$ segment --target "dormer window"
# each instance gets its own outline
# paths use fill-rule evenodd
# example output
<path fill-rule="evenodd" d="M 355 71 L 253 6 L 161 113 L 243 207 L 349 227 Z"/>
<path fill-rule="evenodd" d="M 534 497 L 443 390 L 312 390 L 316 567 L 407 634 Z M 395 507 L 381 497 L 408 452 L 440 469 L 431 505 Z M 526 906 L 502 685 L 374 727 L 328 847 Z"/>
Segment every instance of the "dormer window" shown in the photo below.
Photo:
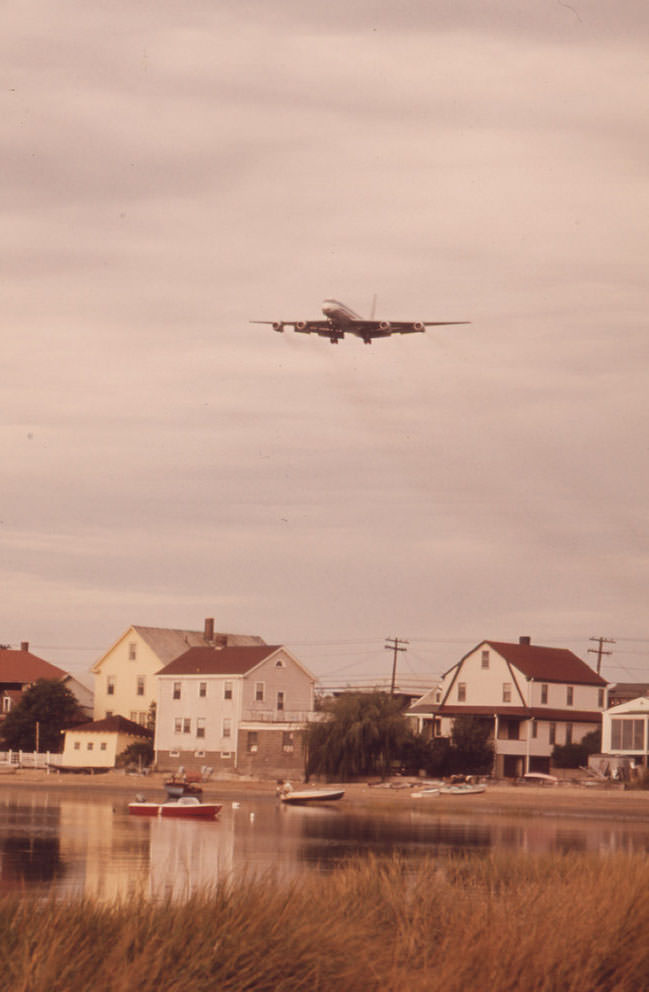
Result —
<path fill-rule="evenodd" d="M 285 663 L 284 663 L 283 659 L 279 658 L 275 663 L 275 668 L 276 668 L 280 669 L 285 667 Z"/>
<path fill-rule="evenodd" d="M 481 655 L 481 665 L 482 669 L 489 669 L 490 657 L 489 650 L 482 650 Z"/>
<path fill-rule="evenodd" d="M 458 683 L 457 698 L 458 702 L 466 702 L 466 683 Z"/>

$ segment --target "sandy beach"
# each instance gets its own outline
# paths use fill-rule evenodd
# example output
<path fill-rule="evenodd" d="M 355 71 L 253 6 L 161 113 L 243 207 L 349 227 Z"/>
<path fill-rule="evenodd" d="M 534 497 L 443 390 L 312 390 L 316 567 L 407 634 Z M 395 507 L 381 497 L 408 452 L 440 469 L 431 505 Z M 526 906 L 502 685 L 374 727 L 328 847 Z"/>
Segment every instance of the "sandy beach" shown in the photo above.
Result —
<path fill-rule="evenodd" d="M 488 813 L 492 815 L 557 816 L 649 821 L 649 791 L 571 784 L 553 786 L 515 785 L 505 782 L 489 783 L 484 794 L 467 797 L 434 797 L 423 801 L 434 805 L 438 810 Z M 0 789 L 5 793 L 26 788 L 40 788 L 75 794 L 107 793 L 123 800 L 130 794 L 145 793 L 151 797 L 164 794 L 164 782 L 169 776 L 163 773 L 129 774 L 117 769 L 98 775 L 79 775 L 48 773 L 44 770 L 18 769 L 0 774 Z M 412 793 L 417 789 L 401 782 L 392 783 L 397 787 L 357 782 L 341 784 L 346 794 L 340 804 L 357 809 L 374 809 L 385 812 L 412 808 Z M 230 778 L 210 780 L 202 785 L 205 798 L 252 799 L 267 799 L 275 797 L 276 783 L 271 780 Z"/>

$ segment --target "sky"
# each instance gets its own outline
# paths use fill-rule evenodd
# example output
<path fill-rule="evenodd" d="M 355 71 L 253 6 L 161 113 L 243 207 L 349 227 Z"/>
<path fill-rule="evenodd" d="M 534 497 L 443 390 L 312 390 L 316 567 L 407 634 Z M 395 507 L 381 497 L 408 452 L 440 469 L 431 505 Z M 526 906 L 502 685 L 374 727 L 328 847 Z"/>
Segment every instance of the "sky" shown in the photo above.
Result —
<path fill-rule="evenodd" d="M 398 671 L 434 679 L 485 637 L 568 647 L 594 665 L 595 636 L 615 640 L 601 670 L 612 681 L 649 681 L 648 190 L 649 8 L 644 0 L 492 0 L 417 0 L 129 1 L 23 0 L 2 11 L 2 296 L 0 435 L 4 465 L 0 519 L 0 640 L 16 647 L 26 639 L 35 653 L 77 674 L 85 673 L 131 624 L 200 629 L 209 615 L 219 630 L 254 634 L 287 646 L 321 679 L 351 681 L 389 675 L 388 636 L 410 641 Z M 323 298 L 334 297 L 369 315 L 375 295 L 378 318 L 472 322 L 372 343 L 275 332 L 250 320 L 318 319 Z"/>

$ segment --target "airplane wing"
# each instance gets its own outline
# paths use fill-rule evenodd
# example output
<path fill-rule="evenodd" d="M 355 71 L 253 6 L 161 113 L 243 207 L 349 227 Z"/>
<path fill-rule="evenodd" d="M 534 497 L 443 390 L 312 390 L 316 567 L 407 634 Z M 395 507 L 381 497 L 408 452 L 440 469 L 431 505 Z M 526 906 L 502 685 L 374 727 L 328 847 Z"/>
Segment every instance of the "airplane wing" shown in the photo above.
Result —
<path fill-rule="evenodd" d="M 309 334 L 314 333 L 324 336 L 337 339 L 342 336 L 341 331 L 332 326 L 331 322 L 325 319 L 319 320 L 297 321 L 271 321 L 251 320 L 250 323 L 270 325 L 276 331 L 281 333 L 286 328 L 291 328 L 298 333 L 304 333 Z"/>
<path fill-rule="evenodd" d="M 467 321 L 443 321 L 430 322 L 408 321 L 393 321 L 359 320 L 350 323 L 348 330 L 366 339 L 386 337 L 394 333 L 404 334 L 409 333 L 423 333 L 426 327 L 435 326 L 446 326 L 471 323 Z"/>

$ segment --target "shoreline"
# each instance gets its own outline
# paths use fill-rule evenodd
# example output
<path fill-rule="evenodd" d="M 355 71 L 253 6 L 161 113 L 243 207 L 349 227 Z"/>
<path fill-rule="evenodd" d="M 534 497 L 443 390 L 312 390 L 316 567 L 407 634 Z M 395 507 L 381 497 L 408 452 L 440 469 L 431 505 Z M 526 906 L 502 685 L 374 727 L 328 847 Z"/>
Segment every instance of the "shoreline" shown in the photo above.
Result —
<path fill-rule="evenodd" d="M 517 785 L 501 782 L 488 784 L 485 794 L 464 797 L 436 796 L 413 803 L 412 794 L 418 789 L 403 786 L 396 788 L 379 787 L 366 782 L 340 783 L 346 794 L 340 802 L 340 808 L 381 812 L 407 812 L 416 809 L 441 814 L 445 812 L 530 817 L 551 816 L 572 818 L 649 821 L 649 791 L 573 785 Z M 123 800 L 125 795 L 146 792 L 162 796 L 168 773 L 128 774 L 118 769 L 95 775 L 60 774 L 25 768 L 0 773 L 0 790 L 18 792 L 22 789 L 41 789 L 71 795 L 112 795 Z M 275 799 L 276 780 L 219 778 L 201 784 L 205 798 L 213 800 L 222 797 L 232 800 Z"/>

